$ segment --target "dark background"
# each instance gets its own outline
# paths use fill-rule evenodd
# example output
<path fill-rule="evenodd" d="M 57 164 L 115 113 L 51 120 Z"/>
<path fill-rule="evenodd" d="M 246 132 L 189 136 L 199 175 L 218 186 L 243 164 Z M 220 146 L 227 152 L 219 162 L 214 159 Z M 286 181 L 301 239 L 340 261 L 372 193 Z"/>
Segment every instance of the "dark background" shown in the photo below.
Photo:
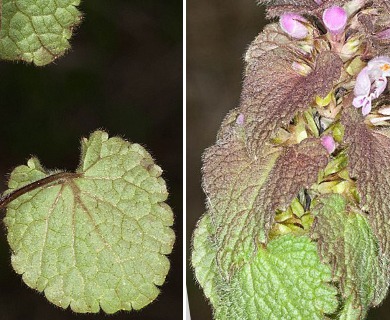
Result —
<path fill-rule="evenodd" d="M 241 88 L 244 63 L 242 58 L 249 44 L 262 29 L 266 22 L 263 7 L 257 7 L 254 0 L 187 0 L 187 7 L 187 244 L 187 264 L 190 258 L 190 242 L 196 222 L 205 210 L 205 197 L 201 189 L 201 155 L 205 148 L 214 144 L 217 132 L 222 120 L 229 110 L 238 106 Z M 192 271 L 188 266 L 187 277 L 187 284 L 192 320 L 211 320 L 211 309 L 205 300 L 201 291 L 195 283 Z M 370 312 L 369 319 L 382 320 L 390 320 L 390 300 L 389 297 L 383 306 Z"/>
<path fill-rule="evenodd" d="M 77 315 L 68 310 L 64 311 L 52 305 L 40 294 L 27 287 L 18 275 L 13 272 L 10 262 L 10 251 L 6 242 L 4 225 L 0 237 L 0 319 L 8 320 L 77 319 L 182 319 L 182 116 L 182 0 L 121 0 L 97 1 L 83 0 L 80 8 L 84 13 L 84 21 L 77 29 L 71 41 L 73 49 L 53 64 L 40 68 L 20 63 L 0 61 L 0 163 L 1 191 L 5 190 L 7 176 L 15 166 L 25 164 L 30 155 L 37 155 L 44 166 L 51 169 L 58 168 L 74 170 L 79 162 L 79 140 L 98 128 L 104 128 L 112 135 L 119 135 L 145 146 L 163 169 L 170 193 L 168 203 L 172 206 L 175 216 L 176 243 L 170 258 L 172 266 L 160 295 L 152 304 L 137 312 L 121 312 L 113 316 L 97 315 Z"/>

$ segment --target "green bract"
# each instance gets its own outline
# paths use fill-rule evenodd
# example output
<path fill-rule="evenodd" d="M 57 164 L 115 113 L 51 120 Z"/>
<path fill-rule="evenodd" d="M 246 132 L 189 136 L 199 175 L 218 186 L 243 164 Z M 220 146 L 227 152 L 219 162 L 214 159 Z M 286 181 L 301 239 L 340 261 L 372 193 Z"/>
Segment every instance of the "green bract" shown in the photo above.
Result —
<path fill-rule="evenodd" d="M 40 66 L 48 64 L 63 54 L 70 46 L 68 41 L 72 34 L 72 29 L 81 21 L 81 15 L 77 8 L 81 0 L 2 0 L 0 43 L 0 58 L 10 60 L 23 60 L 27 62 L 32 62 Z"/>
<path fill-rule="evenodd" d="M 168 195 L 165 183 L 161 176 L 162 170 L 156 165 L 148 152 L 138 144 L 132 144 L 118 137 L 109 138 L 106 132 L 98 131 L 82 141 L 82 152 L 81 163 L 75 173 L 50 173 L 43 169 L 37 159 L 29 159 L 27 166 L 19 166 L 12 172 L 9 183 L 9 193 L 42 179 L 44 183 L 19 196 L 8 205 L 5 221 L 8 231 L 8 240 L 12 250 L 12 264 L 17 273 L 22 274 L 24 282 L 30 287 L 44 292 L 48 300 L 63 308 L 71 307 L 74 312 L 98 312 L 101 307 L 107 314 L 121 310 L 140 309 L 154 300 L 160 292 L 156 286 L 163 284 L 170 266 L 166 255 L 171 252 L 175 236 L 172 230 L 173 216 L 170 207 L 164 203 Z"/>

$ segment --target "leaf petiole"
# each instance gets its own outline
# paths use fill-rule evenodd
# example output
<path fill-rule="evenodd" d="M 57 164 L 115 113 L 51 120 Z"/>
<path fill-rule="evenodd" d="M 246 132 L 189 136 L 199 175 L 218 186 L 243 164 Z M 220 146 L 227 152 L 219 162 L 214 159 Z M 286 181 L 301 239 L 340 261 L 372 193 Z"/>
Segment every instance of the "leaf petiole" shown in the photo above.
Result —
<path fill-rule="evenodd" d="M 38 188 L 51 184 L 61 184 L 69 180 L 83 176 L 81 173 L 65 172 L 59 172 L 33 182 L 2 196 L 0 199 L 0 209 L 6 209 L 7 205 L 16 199 L 25 194 Z"/>

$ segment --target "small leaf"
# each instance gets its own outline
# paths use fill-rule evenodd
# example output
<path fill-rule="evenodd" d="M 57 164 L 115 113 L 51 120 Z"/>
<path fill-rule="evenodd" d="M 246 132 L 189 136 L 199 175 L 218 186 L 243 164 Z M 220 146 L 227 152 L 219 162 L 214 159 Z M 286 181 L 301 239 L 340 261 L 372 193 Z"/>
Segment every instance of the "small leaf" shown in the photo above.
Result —
<path fill-rule="evenodd" d="M 53 174 L 43 169 L 37 159 L 29 159 L 27 166 L 19 166 L 11 174 L 8 193 L 35 182 L 37 187 L 13 200 L 8 206 L 5 221 L 8 232 L 8 241 L 12 250 L 12 265 L 17 273 L 22 274 L 23 280 L 27 285 L 39 291 L 44 291 L 48 300 L 64 309 L 70 306 L 74 312 L 98 312 L 101 307 L 106 313 L 113 313 L 119 310 L 141 309 L 155 299 L 159 293 L 157 286 L 163 284 L 169 268 L 169 262 L 166 255 L 171 252 L 175 235 L 170 227 L 173 222 L 172 210 L 164 202 L 168 195 L 165 184 L 161 176 L 162 170 L 155 165 L 150 155 L 139 144 L 132 144 L 118 137 L 109 138 L 105 132 L 98 131 L 82 141 L 82 155 L 79 167 L 75 173 L 59 174 L 63 179 L 40 185 L 39 181 Z"/>
<path fill-rule="evenodd" d="M 311 236 L 318 241 L 319 252 L 323 262 L 333 267 L 334 281 L 338 282 L 344 302 L 341 319 L 364 319 L 368 309 L 381 303 L 387 292 L 387 278 L 384 272 L 378 252 L 378 241 L 372 231 L 366 218 L 361 214 L 346 206 L 346 202 L 343 197 L 337 194 L 332 194 L 319 199 L 320 204 L 315 207 L 313 212 L 316 216 Z"/>
<path fill-rule="evenodd" d="M 81 21 L 81 13 L 75 8 L 80 4 L 80 0 L 2 0 L 1 24 L 0 37 L 0 58 L 8 60 L 22 60 L 28 62 L 32 62 L 39 66 L 45 65 L 53 61 L 63 54 L 70 46 L 68 41 L 72 34 L 73 28 Z"/>
<path fill-rule="evenodd" d="M 283 319 L 289 320 L 302 319 L 323 319 L 325 314 L 333 313 L 338 305 L 336 288 L 330 285 L 331 273 L 330 268 L 321 263 L 318 256 L 315 243 L 305 236 L 297 237 L 289 234 L 272 240 L 266 248 L 259 248 L 257 254 L 250 263 L 245 264 L 234 277 L 228 289 L 220 292 L 221 304 L 215 308 L 215 318 L 220 320 L 233 319 L 251 320 L 264 319 L 276 320 Z"/>
<path fill-rule="evenodd" d="M 375 10 L 366 10 L 359 14 L 357 23 L 354 31 L 362 38 L 365 45 L 366 49 L 365 55 L 372 57 L 382 55 L 390 55 L 390 37 L 382 37 L 383 33 L 390 28 L 390 2 L 387 0 L 384 1 L 376 1 L 377 3 L 373 7 L 381 14 L 375 13 Z M 381 10 L 377 7 L 382 7 L 382 10 Z"/>
<path fill-rule="evenodd" d="M 345 108 L 342 117 L 342 122 L 345 127 L 345 141 L 349 146 L 347 150 L 349 161 L 348 167 L 351 177 L 356 179 L 357 188 L 361 199 L 361 209 L 369 213 L 368 218 L 375 234 L 379 241 L 380 247 L 380 251 L 386 261 L 389 261 L 390 253 L 390 150 L 390 138 L 385 131 L 374 130 L 370 128 L 363 122 L 363 118 L 356 109 L 351 106 Z M 390 278 L 390 263 L 386 262 L 387 268 L 387 274 Z"/>
<path fill-rule="evenodd" d="M 288 124 L 297 112 L 302 112 L 309 108 L 309 104 L 313 102 L 316 96 L 326 96 L 332 88 L 334 82 L 339 79 L 343 65 L 338 55 L 328 51 L 320 53 L 316 61 L 314 70 L 307 76 L 302 76 L 292 69 L 292 62 L 284 58 L 285 50 L 279 50 L 275 49 L 257 59 L 250 59 L 247 66 L 242 95 L 241 111 L 246 119 L 244 126 L 248 138 L 247 143 L 250 153 L 257 154 L 261 153 L 261 149 L 278 127 Z M 259 45 L 255 42 L 251 47 Z"/>
<path fill-rule="evenodd" d="M 261 191 L 261 197 L 259 197 L 258 210 L 264 214 L 277 211 L 275 209 L 285 210 L 291 203 L 301 189 L 308 188 L 317 181 L 319 170 L 325 168 L 328 162 L 328 155 L 326 150 L 321 144 L 320 139 L 310 138 L 302 141 L 300 144 L 285 148 L 282 154 L 278 159 L 273 168 L 268 178 L 267 183 Z M 273 222 L 273 215 L 269 222 L 265 224 L 266 230 Z"/>
<path fill-rule="evenodd" d="M 264 55 L 275 50 L 285 49 L 292 52 L 297 51 L 298 53 L 300 49 L 296 45 L 296 41 L 280 28 L 280 25 L 276 23 L 272 23 L 265 26 L 263 31 L 257 37 L 252 43 L 248 49 L 245 56 L 245 60 L 248 64 L 260 58 Z"/>

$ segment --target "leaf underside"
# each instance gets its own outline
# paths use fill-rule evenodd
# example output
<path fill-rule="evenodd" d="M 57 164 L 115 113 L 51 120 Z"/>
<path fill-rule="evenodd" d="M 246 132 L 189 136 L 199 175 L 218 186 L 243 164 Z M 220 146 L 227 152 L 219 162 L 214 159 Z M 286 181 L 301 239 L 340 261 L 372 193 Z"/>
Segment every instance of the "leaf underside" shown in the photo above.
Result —
<path fill-rule="evenodd" d="M 144 148 L 137 144 L 132 144 L 118 137 L 109 138 L 106 132 L 98 131 L 82 141 L 82 158 L 78 169 L 73 177 L 42 186 L 19 197 L 8 205 L 5 221 L 8 232 L 8 241 L 12 250 L 12 265 L 17 273 L 22 274 L 23 280 L 30 287 L 44 292 L 48 300 L 63 308 L 70 307 L 73 311 L 83 313 L 97 313 L 101 308 L 107 313 L 113 313 L 119 310 L 140 309 L 154 300 L 159 293 L 158 286 L 163 284 L 169 268 L 169 262 L 166 256 L 171 252 L 174 240 L 174 234 L 171 228 L 173 217 L 171 209 L 164 202 L 168 196 L 165 184 L 161 177 L 161 170 Z M 27 166 L 19 166 L 11 174 L 8 193 L 50 175 L 42 168 L 38 160 L 33 158 L 29 160 Z"/>
<path fill-rule="evenodd" d="M 76 7 L 80 4 L 80 0 L 2 0 L 1 17 L 0 44 L 0 58 L 8 60 L 22 60 L 28 62 L 32 62 L 39 66 L 45 65 L 53 61 L 63 54 L 68 50 L 70 46 L 68 41 L 71 37 L 73 28 L 78 25 L 81 20 L 81 15 Z"/>

